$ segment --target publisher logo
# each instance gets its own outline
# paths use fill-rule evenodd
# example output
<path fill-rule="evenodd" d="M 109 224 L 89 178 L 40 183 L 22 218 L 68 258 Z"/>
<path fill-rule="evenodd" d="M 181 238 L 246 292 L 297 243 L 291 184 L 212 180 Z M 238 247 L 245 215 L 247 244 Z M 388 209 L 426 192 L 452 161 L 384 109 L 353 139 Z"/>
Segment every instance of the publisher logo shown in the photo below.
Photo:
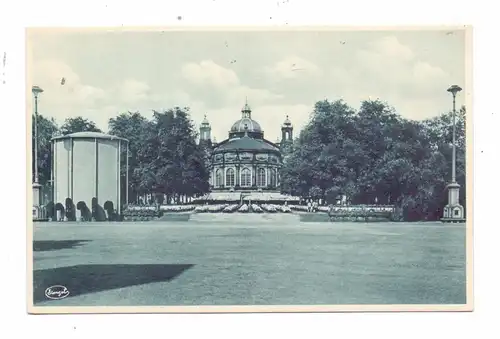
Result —
<path fill-rule="evenodd" d="M 45 291 L 45 296 L 50 299 L 57 300 L 66 298 L 70 294 L 68 290 L 65 286 L 59 285 L 53 285 L 55 286 L 48 287 Z"/>

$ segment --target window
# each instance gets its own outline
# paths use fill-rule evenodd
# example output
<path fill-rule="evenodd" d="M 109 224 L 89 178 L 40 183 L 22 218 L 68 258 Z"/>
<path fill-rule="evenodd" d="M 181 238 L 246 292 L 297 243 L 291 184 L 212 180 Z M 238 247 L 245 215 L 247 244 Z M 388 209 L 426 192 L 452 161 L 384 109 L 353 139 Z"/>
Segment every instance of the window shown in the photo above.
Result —
<path fill-rule="evenodd" d="M 251 160 L 253 158 L 253 154 L 251 153 L 244 153 L 240 154 L 240 159 L 243 160 Z"/>
<path fill-rule="evenodd" d="M 257 172 L 257 186 L 262 187 L 266 186 L 266 173 L 264 168 L 259 168 Z"/>
<path fill-rule="evenodd" d="M 218 169 L 216 172 L 216 181 L 215 186 L 217 187 L 221 187 L 223 185 L 223 181 L 222 170 Z"/>
<path fill-rule="evenodd" d="M 234 169 L 231 168 L 226 171 L 226 186 L 231 187 L 233 187 L 235 184 L 235 174 Z"/>
<path fill-rule="evenodd" d="M 241 186 L 244 187 L 250 187 L 251 185 L 251 172 L 248 168 L 244 168 L 241 172 Z"/>
<path fill-rule="evenodd" d="M 271 169 L 270 173 L 271 175 L 270 182 L 271 186 L 275 187 L 277 182 L 276 181 L 276 169 Z"/>

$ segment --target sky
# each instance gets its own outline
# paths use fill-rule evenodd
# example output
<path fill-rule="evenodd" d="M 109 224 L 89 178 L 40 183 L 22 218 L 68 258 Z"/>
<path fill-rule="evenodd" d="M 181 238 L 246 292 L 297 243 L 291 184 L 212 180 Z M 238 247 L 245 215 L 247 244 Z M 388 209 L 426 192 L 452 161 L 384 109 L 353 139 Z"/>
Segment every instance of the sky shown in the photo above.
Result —
<path fill-rule="evenodd" d="M 280 128 L 287 115 L 293 123 L 295 134 L 306 124 L 316 101 L 325 99 L 332 100 L 342 99 L 354 109 L 358 109 L 362 100 L 379 99 L 388 103 L 406 118 L 418 120 L 436 116 L 451 110 L 451 95 L 445 90 L 454 83 L 465 89 L 465 31 L 407 30 L 392 31 L 302 30 L 191 31 L 153 30 L 146 31 L 60 30 L 31 30 L 28 35 L 28 86 L 37 85 L 44 89 L 38 100 L 39 114 L 55 118 L 60 125 L 67 117 L 83 116 L 93 121 L 106 133 L 109 119 L 125 111 L 139 112 L 150 119 L 153 110 L 189 106 L 193 120 L 198 127 L 205 114 L 212 127 L 212 136 L 218 141 L 225 139 L 232 124 L 241 117 L 241 109 L 247 99 L 252 111 L 252 117 L 262 126 L 266 139 L 274 141 L 281 135 Z M 465 91 L 457 95 L 457 106 L 465 103 Z"/>

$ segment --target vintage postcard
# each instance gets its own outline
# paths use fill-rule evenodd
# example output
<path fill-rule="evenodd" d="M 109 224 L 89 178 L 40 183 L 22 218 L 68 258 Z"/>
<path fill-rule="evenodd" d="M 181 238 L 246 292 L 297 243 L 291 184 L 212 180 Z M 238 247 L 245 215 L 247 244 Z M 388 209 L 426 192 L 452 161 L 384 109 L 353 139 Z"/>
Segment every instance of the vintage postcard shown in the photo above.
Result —
<path fill-rule="evenodd" d="M 31 163 L 28 239 L 28 309 L 29 313 L 222 312 L 435 311 L 473 311 L 472 264 L 472 146 L 471 27 L 292 27 L 280 28 L 166 28 L 27 28 L 27 67 L 28 137 L 33 142 L 26 155 Z"/>

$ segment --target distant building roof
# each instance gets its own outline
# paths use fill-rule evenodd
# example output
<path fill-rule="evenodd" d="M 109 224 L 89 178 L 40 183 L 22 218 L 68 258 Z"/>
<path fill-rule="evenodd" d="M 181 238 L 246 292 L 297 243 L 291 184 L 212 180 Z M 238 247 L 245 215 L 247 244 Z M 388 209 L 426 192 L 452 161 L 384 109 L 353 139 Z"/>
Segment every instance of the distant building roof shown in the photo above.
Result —
<path fill-rule="evenodd" d="M 279 152 L 279 148 L 278 148 L 267 142 L 261 139 L 255 139 L 248 136 L 242 136 L 244 137 L 234 139 L 230 139 L 226 142 L 222 143 L 217 147 L 215 148 L 214 152 L 232 150 L 263 150 L 274 151 Z"/>
<path fill-rule="evenodd" d="M 118 140 L 128 141 L 127 139 L 116 136 L 98 132 L 77 132 L 70 134 L 57 136 L 52 138 L 52 140 L 65 139 L 89 139 L 87 138 L 94 139 Z"/>

